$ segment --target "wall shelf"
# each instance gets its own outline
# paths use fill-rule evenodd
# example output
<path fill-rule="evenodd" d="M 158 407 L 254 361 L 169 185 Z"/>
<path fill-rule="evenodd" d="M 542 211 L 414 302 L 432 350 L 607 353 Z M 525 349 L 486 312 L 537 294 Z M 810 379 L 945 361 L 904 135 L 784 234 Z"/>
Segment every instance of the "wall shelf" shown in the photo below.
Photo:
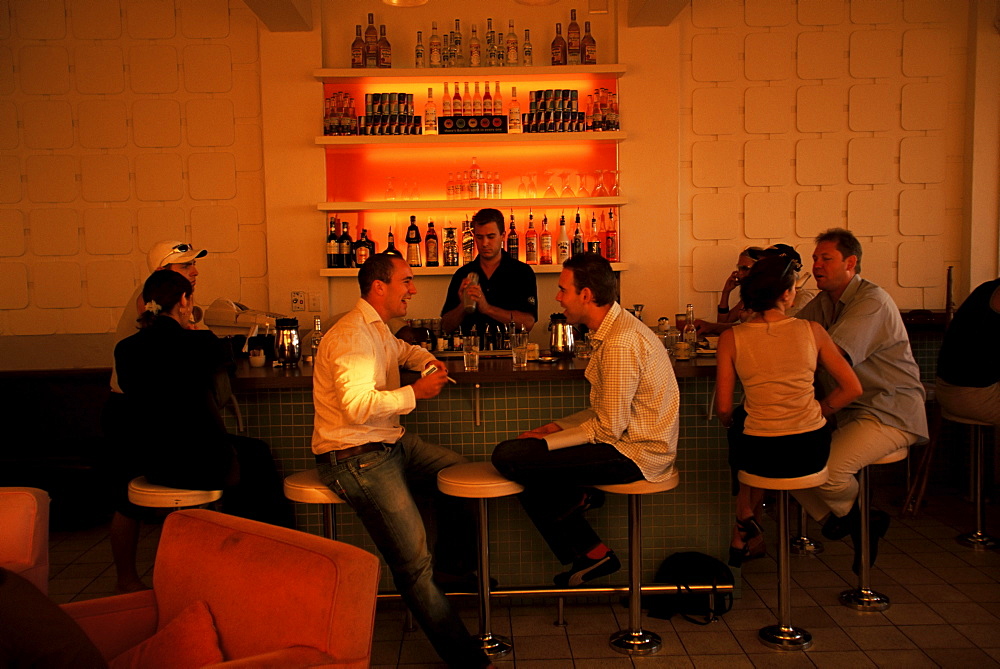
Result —
<path fill-rule="evenodd" d="M 625 65 L 615 64 L 600 64 L 596 65 L 507 67 L 451 68 L 389 68 L 383 69 L 361 68 L 325 68 L 314 70 L 315 79 L 327 83 L 368 83 L 376 81 L 406 80 L 419 79 L 423 80 L 482 79 L 496 80 L 549 81 L 578 80 L 582 78 L 620 78 L 626 71 Z"/>
<path fill-rule="evenodd" d="M 448 210 L 471 211 L 489 207 L 505 210 L 511 208 L 531 208 L 540 211 L 544 210 L 585 208 L 596 208 L 600 209 L 625 205 L 628 201 L 623 197 L 571 198 L 533 198 L 529 199 L 513 198 L 466 200 L 401 200 L 362 202 L 324 202 L 317 205 L 318 211 L 343 213 L 347 212 Z"/>
<path fill-rule="evenodd" d="M 412 268 L 414 276 L 452 276 L 459 267 L 420 267 Z M 331 278 L 357 278 L 357 268 L 341 269 L 328 269 L 319 270 L 320 276 Z M 532 270 L 537 274 L 557 274 L 562 271 L 562 267 L 559 263 L 549 265 L 531 265 Z M 628 263 L 612 263 L 612 269 L 617 272 L 626 271 L 630 268 Z"/>
<path fill-rule="evenodd" d="M 331 146 L 393 145 L 407 144 L 424 145 L 442 144 L 455 145 L 479 145 L 489 143 L 503 143 L 509 145 L 548 143 L 597 142 L 620 143 L 628 137 L 624 131 L 590 132 L 515 133 L 434 135 L 358 135 L 336 136 L 316 136 L 315 141 L 316 145 Z"/>

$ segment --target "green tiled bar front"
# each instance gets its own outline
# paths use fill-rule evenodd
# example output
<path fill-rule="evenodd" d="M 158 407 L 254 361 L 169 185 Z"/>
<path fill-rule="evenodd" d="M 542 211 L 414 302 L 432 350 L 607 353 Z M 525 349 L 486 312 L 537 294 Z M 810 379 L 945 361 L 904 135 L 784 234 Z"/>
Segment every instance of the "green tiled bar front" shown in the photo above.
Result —
<path fill-rule="evenodd" d="M 643 580 L 650 583 L 660 562 L 673 551 L 695 550 L 725 558 L 733 512 L 725 434 L 715 419 L 708 419 L 709 400 L 715 384 L 711 377 L 678 378 L 681 395 L 681 420 L 677 462 L 682 481 L 676 490 L 643 497 Z M 481 425 L 474 425 L 472 384 L 448 385 L 439 397 L 419 402 L 416 411 L 402 418 L 404 426 L 427 440 L 451 448 L 473 460 L 486 460 L 496 444 L 542 423 L 579 410 L 587 405 L 588 383 L 580 380 L 480 384 Z M 248 435 L 268 441 L 283 476 L 316 466 L 310 448 L 313 414 L 311 391 L 297 388 L 237 392 Z M 553 574 L 563 571 L 514 498 L 499 498 L 489 502 L 491 571 L 503 587 L 550 586 Z M 628 558 L 626 497 L 610 494 L 604 507 L 587 513 L 598 534 L 615 550 L 624 564 Z M 337 539 L 376 552 L 364 529 L 346 505 L 337 505 Z M 321 534 L 321 509 L 315 505 L 295 504 L 298 529 Z M 603 581 L 625 584 L 625 569 L 616 576 Z M 388 574 L 383 572 L 382 589 L 393 588 Z M 235 420 L 227 418 L 229 430 L 236 432 Z M 469 527 L 470 538 L 476 529 Z"/>

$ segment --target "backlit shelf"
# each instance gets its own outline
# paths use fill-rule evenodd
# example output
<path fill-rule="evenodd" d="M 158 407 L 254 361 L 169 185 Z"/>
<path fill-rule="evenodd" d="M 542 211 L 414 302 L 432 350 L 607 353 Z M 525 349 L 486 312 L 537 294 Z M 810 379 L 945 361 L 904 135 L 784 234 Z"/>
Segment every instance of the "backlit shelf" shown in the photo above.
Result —
<path fill-rule="evenodd" d="M 314 77 L 325 83 L 334 83 L 386 81 L 429 80 L 473 79 L 535 81 L 573 81 L 584 79 L 620 78 L 626 71 L 625 66 L 620 64 L 599 64 L 597 65 L 506 67 L 449 68 L 389 68 L 383 69 L 361 68 L 323 68 L 314 71 Z"/>
<path fill-rule="evenodd" d="M 459 267 L 418 267 L 413 269 L 414 276 L 452 276 Z M 353 278 L 357 276 L 358 268 L 348 269 L 320 269 L 320 276 L 331 278 Z M 532 270 L 537 274 L 559 274 L 562 270 L 562 266 L 557 264 L 549 265 L 532 265 Z M 621 262 L 612 264 L 612 269 L 617 272 L 629 270 L 629 264 Z"/>
<path fill-rule="evenodd" d="M 624 131 L 605 131 L 603 132 L 577 132 L 466 134 L 438 135 L 360 135 L 338 136 L 316 136 L 315 141 L 316 145 L 330 146 L 397 145 L 404 144 L 423 145 L 446 144 L 454 145 L 490 143 L 494 142 L 512 145 L 524 144 L 578 142 L 599 142 L 620 143 L 628 137 Z"/>
<path fill-rule="evenodd" d="M 466 200 L 405 200 L 342 202 L 324 202 L 317 205 L 318 211 L 331 212 L 399 211 L 450 210 L 476 210 L 488 207 L 500 209 L 515 208 L 530 208 L 541 211 L 548 210 L 582 208 L 602 208 L 625 205 L 628 201 L 622 197 L 558 198 L 542 198 L 513 198 Z"/>

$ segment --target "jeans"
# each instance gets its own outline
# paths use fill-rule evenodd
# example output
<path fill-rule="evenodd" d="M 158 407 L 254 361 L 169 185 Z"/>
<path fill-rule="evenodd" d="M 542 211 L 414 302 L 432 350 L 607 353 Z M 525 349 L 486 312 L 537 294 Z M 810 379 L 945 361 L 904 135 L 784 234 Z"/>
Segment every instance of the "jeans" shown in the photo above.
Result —
<path fill-rule="evenodd" d="M 525 486 L 525 490 L 519 495 L 522 506 L 561 563 L 569 564 L 600 544 L 601 540 L 580 511 L 583 494 L 582 487 L 602 484 L 627 483 L 644 479 L 641 471 L 636 464 L 610 445 L 602 443 L 586 444 L 549 451 L 545 440 L 533 438 L 507 440 L 496 447 L 492 455 L 492 463 L 502 475 Z"/>
<path fill-rule="evenodd" d="M 433 445 L 407 433 L 393 446 L 359 455 L 334 464 L 319 460 L 318 469 L 321 480 L 352 507 L 381 553 L 391 572 L 397 589 L 439 655 L 450 667 L 468 669 L 488 666 L 490 662 L 433 579 L 433 562 L 424 523 L 412 491 L 436 489 L 436 475 L 440 469 L 466 461 L 462 456 L 448 449 Z M 451 536 L 442 525 L 438 546 L 452 543 Z M 474 536 L 475 524 L 464 527 L 465 535 Z"/>

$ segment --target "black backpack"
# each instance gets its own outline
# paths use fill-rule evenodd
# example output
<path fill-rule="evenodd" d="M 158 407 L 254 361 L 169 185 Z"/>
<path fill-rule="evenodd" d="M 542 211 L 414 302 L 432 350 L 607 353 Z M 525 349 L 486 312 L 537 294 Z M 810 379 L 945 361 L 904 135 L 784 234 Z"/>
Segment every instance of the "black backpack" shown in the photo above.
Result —
<path fill-rule="evenodd" d="M 690 622 L 700 625 L 708 625 L 730 610 L 733 604 L 732 587 L 723 591 L 717 590 L 721 586 L 734 586 L 734 576 L 729 567 L 720 560 L 700 552 L 681 552 L 671 554 L 662 563 L 656 573 L 655 582 L 677 586 L 677 592 L 645 595 L 642 602 L 652 618 L 669 619 L 678 613 Z M 711 590 L 691 590 L 692 585 L 712 586 Z"/>

